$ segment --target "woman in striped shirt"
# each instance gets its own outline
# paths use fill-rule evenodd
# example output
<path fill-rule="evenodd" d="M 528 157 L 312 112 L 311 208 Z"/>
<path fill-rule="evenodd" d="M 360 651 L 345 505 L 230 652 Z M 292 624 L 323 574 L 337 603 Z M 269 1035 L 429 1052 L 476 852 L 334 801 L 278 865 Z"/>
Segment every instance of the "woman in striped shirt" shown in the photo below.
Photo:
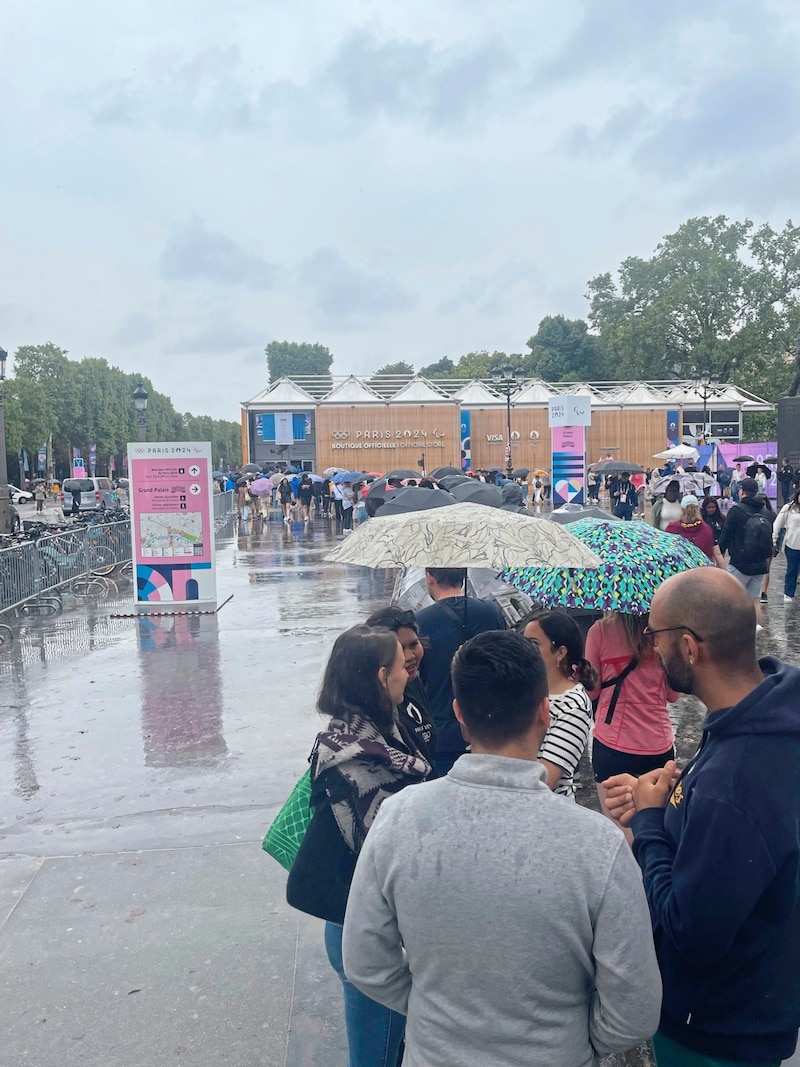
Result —
<path fill-rule="evenodd" d="M 528 615 L 519 625 L 526 637 L 538 646 L 547 670 L 550 708 L 550 724 L 541 745 L 538 756 L 540 762 L 545 766 L 548 786 L 556 793 L 575 800 L 574 774 L 587 743 L 592 724 L 592 706 L 586 691 L 597 684 L 597 673 L 584 656 L 584 638 L 575 621 L 562 610 L 539 610 Z"/>

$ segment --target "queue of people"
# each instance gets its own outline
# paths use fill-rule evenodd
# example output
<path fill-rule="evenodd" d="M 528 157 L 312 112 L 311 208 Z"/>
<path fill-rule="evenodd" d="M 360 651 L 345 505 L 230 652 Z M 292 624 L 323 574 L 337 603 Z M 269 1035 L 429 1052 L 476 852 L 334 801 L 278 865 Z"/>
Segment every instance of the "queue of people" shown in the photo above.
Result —
<path fill-rule="evenodd" d="M 288 880 L 289 903 L 324 920 L 327 955 L 342 984 L 350 1067 L 585 1066 L 651 1038 L 658 1067 L 733 1067 L 737 1064 L 775 1065 L 793 1053 L 800 1019 L 800 744 L 800 670 L 755 654 L 757 598 L 739 576 L 710 566 L 669 578 L 658 590 L 648 616 L 607 615 L 583 633 L 565 610 L 537 610 L 510 631 L 497 605 L 464 596 L 464 570 L 426 570 L 431 605 L 416 613 L 388 606 L 337 638 L 325 670 L 317 707 L 328 720 L 312 752 L 312 818 Z M 684 693 L 693 693 L 708 707 L 699 754 L 681 773 L 676 764 L 668 705 Z M 603 815 L 575 804 L 575 772 L 588 743 Z M 771 531 L 800 562 L 800 494 L 795 494 Z"/>

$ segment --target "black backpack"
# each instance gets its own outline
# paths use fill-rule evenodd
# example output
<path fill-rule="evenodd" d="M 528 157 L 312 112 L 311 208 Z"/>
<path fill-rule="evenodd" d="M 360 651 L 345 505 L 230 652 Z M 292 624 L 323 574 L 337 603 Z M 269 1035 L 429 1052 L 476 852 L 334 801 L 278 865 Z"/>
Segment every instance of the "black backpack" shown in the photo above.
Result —
<path fill-rule="evenodd" d="M 743 531 L 741 555 L 749 561 L 760 562 L 772 556 L 772 523 L 763 508 L 747 519 Z"/>

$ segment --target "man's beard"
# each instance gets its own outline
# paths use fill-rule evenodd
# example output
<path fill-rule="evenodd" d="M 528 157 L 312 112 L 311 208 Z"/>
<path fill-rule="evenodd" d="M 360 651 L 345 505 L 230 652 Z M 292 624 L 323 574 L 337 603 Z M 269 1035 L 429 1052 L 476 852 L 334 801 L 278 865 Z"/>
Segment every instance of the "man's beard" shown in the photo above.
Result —
<path fill-rule="evenodd" d="M 668 661 L 661 657 L 661 664 L 669 686 L 675 691 L 687 694 L 694 693 L 694 678 L 691 666 L 673 652 Z"/>

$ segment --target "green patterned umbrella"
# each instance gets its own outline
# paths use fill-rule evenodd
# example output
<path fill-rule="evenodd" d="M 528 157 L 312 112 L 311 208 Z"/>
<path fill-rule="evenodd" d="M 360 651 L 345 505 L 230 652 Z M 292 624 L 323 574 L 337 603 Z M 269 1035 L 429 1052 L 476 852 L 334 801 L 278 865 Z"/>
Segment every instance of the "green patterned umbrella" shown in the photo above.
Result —
<path fill-rule="evenodd" d="M 648 612 L 656 590 L 669 576 L 697 567 L 714 565 L 703 552 L 683 537 L 662 532 L 642 521 L 622 522 L 588 518 L 571 523 L 567 529 L 602 559 L 599 569 L 534 567 L 505 570 L 500 577 L 545 606 L 615 611 L 641 615 Z"/>

